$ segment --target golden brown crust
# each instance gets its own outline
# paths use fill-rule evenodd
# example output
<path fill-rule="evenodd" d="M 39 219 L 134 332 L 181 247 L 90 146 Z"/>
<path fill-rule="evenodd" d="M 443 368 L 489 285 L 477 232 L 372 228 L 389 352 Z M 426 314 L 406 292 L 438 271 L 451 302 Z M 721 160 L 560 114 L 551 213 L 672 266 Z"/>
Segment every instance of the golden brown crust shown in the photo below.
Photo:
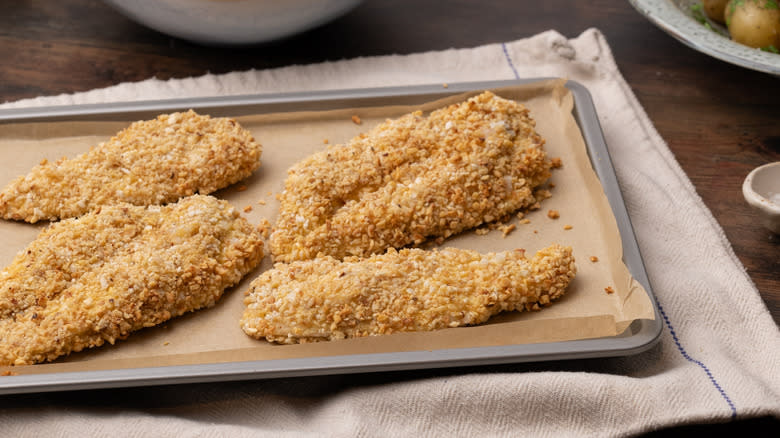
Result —
<path fill-rule="evenodd" d="M 284 192 L 280 197 L 280 213 L 269 244 L 275 261 L 287 262 L 312 258 L 319 254 L 342 258 L 346 256 L 364 256 L 383 252 L 387 248 L 419 243 L 430 237 L 448 237 L 466 229 L 475 227 L 536 203 L 533 189 L 550 177 L 550 164 L 543 149 L 544 140 L 534 131 L 535 123 L 522 105 L 486 92 L 465 102 L 434 111 L 427 118 L 417 112 L 386 122 L 342 145 L 333 145 L 297 164 L 289 170 Z"/>
<path fill-rule="evenodd" d="M 0 214 L 3 218 L 33 222 L 79 216 L 99 206 L 125 202 L 136 205 L 161 205 L 195 193 L 208 194 L 248 177 L 260 164 L 261 147 L 253 138 L 251 134 L 232 119 L 202 116 L 191 111 L 161 115 L 152 120 L 135 122 L 104 143 L 77 157 L 50 162 L 44 160 L 27 175 L 17 178 L 0 193 Z"/>
<path fill-rule="evenodd" d="M 263 258 L 263 244 L 258 232 L 228 203 L 209 196 L 195 195 L 163 207 L 153 206 L 147 208 L 123 204 L 105 207 L 76 219 L 69 219 L 49 226 L 0 273 L 0 365 L 20 365 L 52 360 L 61 355 L 125 338 L 130 332 L 155 325 L 186 312 L 214 305 L 225 289 L 235 284 Z"/>
<path fill-rule="evenodd" d="M 349 258 L 341 262 L 329 256 L 287 264 L 279 263 L 252 282 L 245 301 L 246 308 L 240 324 L 249 336 L 280 343 L 295 343 L 387 334 L 396 332 L 423 331 L 483 323 L 499 312 L 517 310 L 536 310 L 561 296 L 577 272 L 571 248 L 553 245 L 540 251 L 529 261 L 522 250 L 483 254 L 474 251 L 449 248 L 439 251 L 426 251 L 419 249 L 390 250 L 386 253 L 365 259 Z"/>

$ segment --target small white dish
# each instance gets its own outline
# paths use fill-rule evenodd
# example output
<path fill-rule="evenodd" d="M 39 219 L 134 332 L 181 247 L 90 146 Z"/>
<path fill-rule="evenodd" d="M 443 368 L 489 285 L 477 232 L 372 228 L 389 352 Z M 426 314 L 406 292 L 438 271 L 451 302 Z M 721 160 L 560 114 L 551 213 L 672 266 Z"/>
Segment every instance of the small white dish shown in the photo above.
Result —
<path fill-rule="evenodd" d="M 749 173 L 743 184 L 743 194 L 748 204 L 758 212 L 762 225 L 775 233 L 780 234 L 780 161 L 760 166 Z"/>

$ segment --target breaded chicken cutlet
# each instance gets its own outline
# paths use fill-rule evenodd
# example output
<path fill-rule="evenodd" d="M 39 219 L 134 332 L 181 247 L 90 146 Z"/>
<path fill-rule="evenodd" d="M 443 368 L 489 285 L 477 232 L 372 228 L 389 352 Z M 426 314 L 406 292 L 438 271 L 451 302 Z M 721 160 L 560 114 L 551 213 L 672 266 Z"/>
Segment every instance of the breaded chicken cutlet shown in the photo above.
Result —
<path fill-rule="evenodd" d="M 474 251 L 449 248 L 439 251 L 427 251 L 419 249 L 390 249 L 384 254 L 363 259 L 349 258 L 342 262 L 328 256 L 285 264 L 280 262 L 253 281 L 245 299 L 246 308 L 241 323 L 243 330 L 252 337 L 287 344 L 387 334 L 397 332 L 424 331 L 483 323 L 499 312 L 517 310 L 536 310 L 561 296 L 577 272 L 571 248 L 553 245 L 538 252 L 529 261 L 522 250 L 483 254 Z"/>
<path fill-rule="evenodd" d="M 127 337 L 131 332 L 158 324 L 185 313 L 214 305 L 225 289 L 235 284 L 263 258 L 263 243 L 257 231 L 230 204 L 210 196 L 195 195 L 166 206 L 142 207 L 124 204 L 103 207 L 79 218 L 66 220 L 50 225 L 0 273 L 0 365 L 23 365 L 52 360 L 60 356 Z"/>
<path fill-rule="evenodd" d="M 270 248 L 275 261 L 287 262 L 312 258 L 319 254 L 342 258 L 348 256 L 364 256 L 384 252 L 386 248 L 418 244 L 430 237 L 446 237 L 502 217 L 537 202 L 532 190 L 550 177 L 550 163 L 543 149 L 544 140 L 537 134 L 528 110 L 519 103 L 485 92 L 464 102 L 434 111 L 426 117 L 419 111 L 383 123 L 343 145 L 334 145 L 301 161 L 290 169 L 280 200 L 280 212 L 270 240 Z"/>
<path fill-rule="evenodd" d="M 243 129 L 235 120 L 199 115 L 191 111 L 161 115 L 152 120 L 135 122 L 104 143 L 77 157 L 50 162 L 44 160 L 25 176 L 21 176 L 9 184 L 0 194 L 0 216 L 5 219 L 22 220 L 33 223 L 42 220 L 54 220 L 79 216 L 99 206 L 124 202 L 136 205 L 162 205 L 196 193 L 208 194 L 246 178 L 260 166 L 261 147 L 247 130 Z"/>

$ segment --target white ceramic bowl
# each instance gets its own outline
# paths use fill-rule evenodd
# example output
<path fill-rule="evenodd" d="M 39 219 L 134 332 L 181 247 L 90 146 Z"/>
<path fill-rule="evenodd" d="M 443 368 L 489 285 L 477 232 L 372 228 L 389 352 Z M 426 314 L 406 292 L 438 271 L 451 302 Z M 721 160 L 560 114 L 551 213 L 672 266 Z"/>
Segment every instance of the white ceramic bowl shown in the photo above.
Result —
<path fill-rule="evenodd" d="M 743 184 L 743 194 L 748 204 L 758 212 L 762 225 L 774 232 L 780 234 L 780 161 L 761 166 L 753 170 L 746 178 Z"/>
<path fill-rule="evenodd" d="M 134 21 L 163 33 L 202 44 L 227 46 L 256 44 L 289 36 L 312 28 L 334 19 L 346 13 L 359 4 L 361 0 L 131 0 L 103 0 L 108 4 Z"/>

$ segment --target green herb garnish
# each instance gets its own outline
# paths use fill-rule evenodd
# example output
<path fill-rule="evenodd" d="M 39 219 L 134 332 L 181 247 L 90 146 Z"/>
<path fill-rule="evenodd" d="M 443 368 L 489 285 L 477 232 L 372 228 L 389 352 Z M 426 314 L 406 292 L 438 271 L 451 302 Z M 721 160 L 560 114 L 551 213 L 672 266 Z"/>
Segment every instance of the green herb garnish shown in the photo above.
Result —
<path fill-rule="evenodd" d="M 733 0 L 728 3 L 728 7 L 729 9 L 725 15 L 726 21 L 726 25 L 730 27 L 731 19 L 731 18 L 735 11 L 737 6 L 742 5 L 744 4 L 744 0 Z"/>
<path fill-rule="evenodd" d="M 711 31 L 718 32 L 710 24 L 703 9 L 703 5 L 701 3 L 692 4 L 690 8 L 692 17 L 706 28 Z"/>
<path fill-rule="evenodd" d="M 692 16 L 695 20 L 704 25 L 708 24 L 707 23 L 706 17 L 703 10 L 703 6 L 701 3 L 697 3 L 690 6 Z"/>
<path fill-rule="evenodd" d="M 773 45 L 768 45 L 770 46 L 760 48 L 760 50 L 776 54 L 780 54 L 780 50 L 778 50 L 778 48 Z"/>

